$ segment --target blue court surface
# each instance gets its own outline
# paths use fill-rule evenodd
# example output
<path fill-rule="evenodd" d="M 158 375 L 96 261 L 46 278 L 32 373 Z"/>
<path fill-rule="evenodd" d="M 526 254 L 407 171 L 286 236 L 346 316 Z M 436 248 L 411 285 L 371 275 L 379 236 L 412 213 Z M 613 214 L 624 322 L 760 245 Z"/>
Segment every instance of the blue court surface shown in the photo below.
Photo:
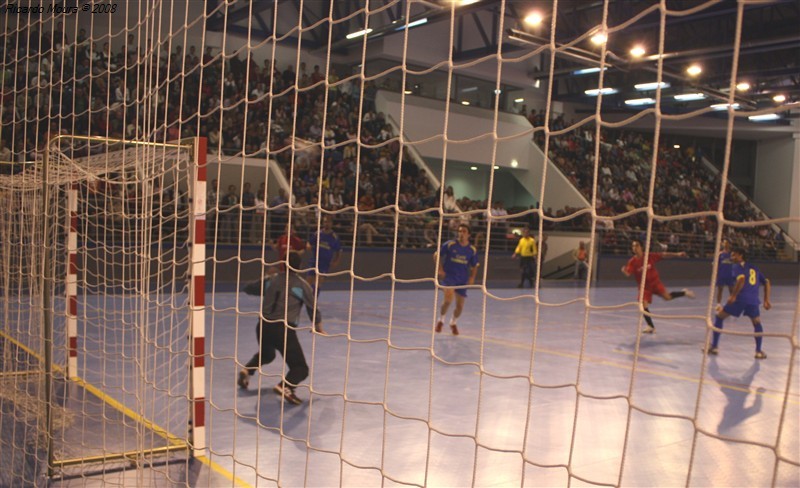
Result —
<path fill-rule="evenodd" d="M 751 323 L 745 318 L 728 318 L 717 358 L 702 354 L 711 307 L 707 287 L 696 286 L 697 298 L 654 302 L 656 334 L 638 334 L 640 320 L 634 287 L 595 287 L 543 285 L 537 300 L 529 289 L 471 289 L 459 325 L 462 335 L 434 334 L 435 310 L 443 295 L 432 288 L 411 290 L 322 290 L 319 307 L 329 336 L 312 334 L 305 314 L 298 333 L 312 374 L 296 392 L 305 402 L 298 406 L 283 403 L 272 391 L 284 367 L 280 357 L 252 378 L 248 391 L 236 387 L 236 372 L 258 349 L 255 333 L 259 298 L 235 293 L 209 293 L 207 331 L 207 426 L 211 460 L 242 483 L 257 486 L 564 486 L 613 485 L 636 486 L 800 486 L 800 416 L 797 303 L 797 286 L 773 286 L 773 310 L 763 312 L 765 360 L 755 360 Z"/>

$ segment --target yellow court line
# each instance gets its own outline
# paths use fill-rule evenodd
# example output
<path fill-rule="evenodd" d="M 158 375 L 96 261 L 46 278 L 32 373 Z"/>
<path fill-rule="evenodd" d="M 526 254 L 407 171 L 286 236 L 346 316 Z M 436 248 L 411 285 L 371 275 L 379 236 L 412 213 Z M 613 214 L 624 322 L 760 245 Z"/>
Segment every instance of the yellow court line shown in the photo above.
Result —
<path fill-rule="evenodd" d="M 251 488 L 253 486 L 237 477 L 231 472 L 222 466 L 205 456 L 199 456 L 194 458 L 206 465 L 212 470 L 217 473 L 224 477 L 233 482 L 238 486 L 246 488 Z"/>
<path fill-rule="evenodd" d="M 141 416 L 118 401 L 98 389 L 81 378 L 77 377 L 70 379 L 107 404 L 137 422 L 151 429 L 156 433 L 174 445 L 184 443 L 184 441 L 151 421 Z M 199 456 L 194 458 L 205 464 L 215 472 L 240 486 L 249 488 L 251 485 L 238 478 L 230 471 L 205 456 Z M 0 336 L 6 339 L 38 360 L 42 363 L 42 359 L 40 355 L 17 340 L 0 330 Z M 52 365 L 56 371 L 63 372 L 63 368 L 57 365 Z"/>
<path fill-rule="evenodd" d="M 777 392 L 760 392 L 753 388 L 744 388 L 731 385 L 720 384 L 706 376 L 703 382 L 704 385 L 713 386 L 739 391 L 753 393 L 757 395 L 774 397 L 779 399 L 783 399 L 783 393 Z M 699 378 L 658 370 L 640 367 L 634 371 L 672 379 L 688 381 L 697 384 L 701 382 Z M 609 360 L 596 358 L 586 355 L 585 359 L 595 364 L 614 367 L 630 371 L 630 366 Z M 531 351 L 530 346 L 520 344 L 499 339 L 486 338 L 485 342 L 501 345 L 512 348 Z M 536 351 L 548 354 L 575 359 L 580 359 L 581 355 L 561 351 L 537 347 Z M 359 321 L 350 321 L 351 324 L 360 325 L 377 328 L 389 328 L 384 324 Z M 415 332 L 430 333 L 425 329 L 392 325 L 393 329 Z M 463 339 L 480 342 L 481 338 L 460 334 L 459 340 Z M 789 403 L 796 405 L 800 404 L 800 399 L 794 399 L 790 397 Z M 348 324 L 340 319 L 331 319 L 331 321 Z M 639 354 L 640 357 L 649 358 L 653 357 Z M 664 362 L 668 362 L 661 359 L 655 359 Z"/>

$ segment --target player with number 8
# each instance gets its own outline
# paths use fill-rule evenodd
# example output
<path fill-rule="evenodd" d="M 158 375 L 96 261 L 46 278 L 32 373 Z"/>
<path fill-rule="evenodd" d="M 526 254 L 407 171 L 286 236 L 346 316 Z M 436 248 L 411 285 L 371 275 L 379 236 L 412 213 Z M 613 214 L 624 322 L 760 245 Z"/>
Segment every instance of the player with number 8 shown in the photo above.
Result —
<path fill-rule="evenodd" d="M 731 260 L 733 264 L 733 274 L 736 280 L 732 291 L 724 307 L 718 307 L 714 324 L 716 330 L 713 331 L 711 346 L 705 350 L 708 355 L 718 355 L 718 345 L 724 320 L 730 316 L 738 317 L 743 314 L 751 319 L 754 328 L 756 349 L 755 359 L 764 359 L 768 356 L 762 349 L 762 338 L 759 334 L 763 332 L 763 328 L 760 318 L 760 312 L 759 289 L 760 285 L 764 285 L 764 309 L 768 311 L 771 307 L 770 296 L 771 288 L 770 281 L 753 265 L 745 262 L 745 251 L 740 248 L 736 248 L 731 251 Z"/>

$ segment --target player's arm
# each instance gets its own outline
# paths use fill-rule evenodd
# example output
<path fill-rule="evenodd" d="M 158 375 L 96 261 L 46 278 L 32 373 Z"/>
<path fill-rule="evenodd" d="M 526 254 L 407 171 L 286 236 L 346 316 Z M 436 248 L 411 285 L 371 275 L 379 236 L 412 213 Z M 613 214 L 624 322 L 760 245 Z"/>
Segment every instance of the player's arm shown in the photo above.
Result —
<path fill-rule="evenodd" d="M 622 266 L 621 271 L 625 276 L 630 277 L 632 273 L 632 268 L 630 259 L 626 264 Z"/>
<path fill-rule="evenodd" d="M 517 256 L 521 254 L 522 248 L 522 239 L 519 240 L 514 252 L 511 257 L 512 259 L 516 259 Z"/>
<path fill-rule="evenodd" d="M 665 258 L 686 257 L 687 257 L 687 253 L 682 251 L 683 252 L 667 252 L 661 254 Z"/>
<path fill-rule="evenodd" d="M 771 296 L 771 284 L 770 279 L 764 278 L 764 309 L 768 311 L 771 307 L 770 294 Z"/>
<path fill-rule="evenodd" d="M 468 282 L 469 285 L 475 284 L 474 283 L 477 273 L 478 267 L 480 265 L 476 264 L 475 266 L 470 267 L 470 274 Z"/>
<path fill-rule="evenodd" d="M 745 277 L 742 273 L 742 275 L 737 276 L 736 281 L 730 295 L 728 299 L 728 304 L 732 304 L 735 302 L 739 292 L 741 291 L 744 286 L 745 282 Z"/>
<path fill-rule="evenodd" d="M 269 287 L 270 278 L 267 278 L 262 281 L 260 280 L 249 283 L 245 286 L 244 291 L 246 294 L 251 295 L 260 296 L 263 290 L 265 290 Z"/>
<path fill-rule="evenodd" d="M 302 300 L 309 318 L 314 324 L 314 328 L 318 333 L 325 334 L 325 332 L 322 327 L 322 319 L 320 311 L 316 306 L 316 301 L 314 292 L 310 285 L 305 280 L 301 280 L 301 286 L 303 290 L 303 296 Z"/>

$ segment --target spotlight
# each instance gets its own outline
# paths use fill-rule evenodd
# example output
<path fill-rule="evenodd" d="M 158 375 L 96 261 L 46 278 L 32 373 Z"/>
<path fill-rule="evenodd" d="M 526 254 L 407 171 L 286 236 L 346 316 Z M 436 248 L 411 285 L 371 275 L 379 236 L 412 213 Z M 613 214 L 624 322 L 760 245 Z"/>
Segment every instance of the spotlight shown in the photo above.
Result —
<path fill-rule="evenodd" d="M 751 85 L 747 82 L 741 82 L 736 85 L 736 89 L 739 91 L 746 91 L 750 89 L 751 87 Z"/>
<path fill-rule="evenodd" d="M 633 47 L 630 51 L 631 56 L 638 58 L 643 56 L 646 54 L 646 50 L 640 45 L 636 45 L 638 46 Z"/>
<path fill-rule="evenodd" d="M 694 64 L 690 66 L 689 66 L 686 71 L 690 76 L 696 76 L 702 73 L 702 69 L 699 65 L 695 64 Z"/>
<path fill-rule="evenodd" d="M 608 35 L 604 32 L 600 31 L 595 34 L 591 37 L 591 42 L 596 45 L 600 45 L 605 44 L 608 39 Z"/>
<path fill-rule="evenodd" d="M 524 18 L 524 22 L 529 25 L 536 26 L 542 23 L 543 19 L 542 15 L 538 12 L 532 12 Z"/>
<path fill-rule="evenodd" d="M 773 97 L 773 101 L 777 102 L 778 103 L 782 103 L 786 101 L 786 96 L 782 94 L 778 94 Z"/>

